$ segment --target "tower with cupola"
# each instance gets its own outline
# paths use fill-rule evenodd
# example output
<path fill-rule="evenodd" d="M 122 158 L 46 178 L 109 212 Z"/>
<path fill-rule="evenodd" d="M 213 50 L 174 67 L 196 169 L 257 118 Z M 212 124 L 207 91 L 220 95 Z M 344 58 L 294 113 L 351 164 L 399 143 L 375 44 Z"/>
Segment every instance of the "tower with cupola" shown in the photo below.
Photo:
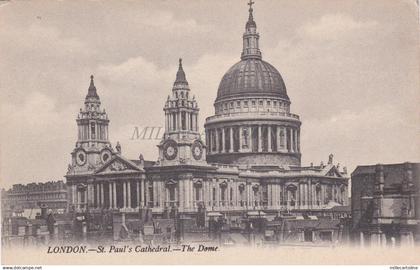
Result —
<path fill-rule="evenodd" d="M 192 165 L 205 164 L 206 148 L 200 137 L 198 125 L 198 116 L 199 110 L 197 102 L 191 92 L 182 64 L 182 59 L 179 59 L 179 65 L 174 84 L 173 83 L 172 94 L 168 96 L 164 107 L 165 117 L 165 128 L 164 137 L 158 146 L 159 150 L 159 165 L 169 165 L 188 164 Z"/>
<path fill-rule="evenodd" d="M 90 78 L 90 83 L 84 104 L 84 108 L 81 108 L 76 120 L 78 128 L 78 138 L 74 149 L 71 154 L 72 156 L 72 162 L 69 166 L 69 170 L 68 174 L 82 174 L 93 171 L 110 159 L 114 152 L 108 137 L 108 128 L 109 120 L 107 114 L 104 109 L 101 108 L 101 102 L 96 90 L 93 74 Z"/>

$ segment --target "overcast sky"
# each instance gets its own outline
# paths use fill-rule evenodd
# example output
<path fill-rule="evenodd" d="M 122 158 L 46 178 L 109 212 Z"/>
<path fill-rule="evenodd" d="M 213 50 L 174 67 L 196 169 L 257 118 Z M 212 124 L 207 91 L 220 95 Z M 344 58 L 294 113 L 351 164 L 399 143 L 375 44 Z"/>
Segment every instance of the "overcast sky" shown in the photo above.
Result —
<path fill-rule="evenodd" d="M 243 33 L 248 14 L 246 0 L 212 1 L 173 0 L 161 1 L 64 1 L 22 1 L 0 2 L 0 151 L 0 168 L 1 186 L 8 187 L 12 184 L 64 179 L 77 137 L 76 116 L 83 104 L 89 83 L 89 75 L 94 74 L 98 93 L 110 119 L 110 139 L 113 145 L 120 140 L 124 156 L 134 159 L 142 153 L 146 159 L 157 160 L 157 140 L 130 140 L 134 127 L 164 126 L 163 105 L 174 81 L 179 57 L 182 57 L 187 78 L 200 107 L 201 130 L 206 117 L 214 113 L 213 104 L 222 75 L 240 59 Z M 291 111 L 302 117 L 301 144 L 303 166 L 327 161 L 329 153 L 335 154 L 335 162 L 348 167 L 349 173 L 359 164 L 391 163 L 420 160 L 419 37 L 418 9 L 415 0 L 363 0 L 359 1 L 347 0 L 255 0 L 254 15 L 260 35 L 260 44 L 264 59 L 274 65 L 282 75 L 292 102 Z"/>

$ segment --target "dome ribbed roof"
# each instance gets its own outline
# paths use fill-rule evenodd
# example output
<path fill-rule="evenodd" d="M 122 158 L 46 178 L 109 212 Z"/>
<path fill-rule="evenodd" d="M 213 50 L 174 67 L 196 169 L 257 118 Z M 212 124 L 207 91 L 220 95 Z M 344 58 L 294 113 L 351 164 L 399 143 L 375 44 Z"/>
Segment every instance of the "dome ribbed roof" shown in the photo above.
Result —
<path fill-rule="evenodd" d="M 289 100 L 287 93 L 285 84 L 280 74 L 273 65 L 259 59 L 247 59 L 239 62 L 232 66 L 224 75 L 219 85 L 216 102 L 222 99 L 238 96 L 274 96 Z"/>

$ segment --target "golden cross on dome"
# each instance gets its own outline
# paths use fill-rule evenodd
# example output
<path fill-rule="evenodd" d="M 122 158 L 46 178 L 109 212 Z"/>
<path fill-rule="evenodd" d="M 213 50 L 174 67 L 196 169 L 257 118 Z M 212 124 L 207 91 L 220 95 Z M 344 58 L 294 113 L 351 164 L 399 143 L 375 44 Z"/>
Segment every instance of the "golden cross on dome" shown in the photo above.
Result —
<path fill-rule="evenodd" d="M 246 4 L 250 6 L 250 9 L 252 9 L 252 5 L 256 2 L 254 2 L 251 0 L 249 0 L 248 4 Z"/>

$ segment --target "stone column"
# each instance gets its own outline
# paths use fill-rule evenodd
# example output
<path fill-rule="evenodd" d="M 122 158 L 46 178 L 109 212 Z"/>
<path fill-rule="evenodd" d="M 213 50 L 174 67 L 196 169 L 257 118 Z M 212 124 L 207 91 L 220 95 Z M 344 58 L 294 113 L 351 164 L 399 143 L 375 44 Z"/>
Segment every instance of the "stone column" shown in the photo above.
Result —
<path fill-rule="evenodd" d="M 99 184 L 101 185 L 100 188 L 101 186 L 100 190 L 101 188 L 101 207 L 104 207 L 105 206 L 104 201 L 104 183 Z"/>
<path fill-rule="evenodd" d="M 180 207 L 182 210 L 185 206 L 185 200 L 184 185 L 184 181 L 182 178 L 179 182 L 179 201 Z"/>
<path fill-rule="evenodd" d="M 296 130 L 297 136 L 296 135 L 297 147 L 297 152 L 301 153 L 300 152 L 300 130 L 298 129 Z"/>
<path fill-rule="evenodd" d="M 186 125 L 186 130 L 190 130 L 190 114 L 189 112 L 185 112 L 185 120 L 186 124 L 185 127 Z"/>
<path fill-rule="evenodd" d="M 108 187 L 109 191 L 108 193 L 109 201 L 109 207 L 111 210 L 112 206 L 112 193 L 113 195 L 112 188 L 112 183 L 110 182 L 108 183 L 109 189 Z"/>
<path fill-rule="evenodd" d="M 230 153 L 234 152 L 233 149 L 233 127 L 230 127 L 230 147 L 229 152 L 232 152 Z M 241 142 L 240 140 L 239 149 L 239 153 L 241 150 Z M 240 135 L 240 139 L 241 141 L 241 137 Z"/>
<path fill-rule="evenodd" d="M 216 204 L 219 208 L 220 207 L 221 195 L 221 189 L 220 184 L 216 183 Z"/>
<path fill-rule="evenodd" d="M 252 189 L 251 184 L 248 184 L 248 182 L 246 186 L 247 192 L 247 204 L 250 208 L 251 207 L 253 203 L 252 202 Z"/>
<path fill-rule="evenodd" d="M 252 130 L 252 126 L 249 126 L 249 151 L 252 152 L 253 144 Z"/>
<path fill-rule="evenodd" d="M 216 127 L 215 132 L 216 148 L 216 153 L 219 153 L 220 152 L 219 143 L 219 133 L 217 128 Z"/>
<path fill-rule="evenodd" d="M 190 183 L 190 179 L 186 179 L 185 182 L 185 193 L 186 203 L 186 207 L 190 209 L 191 207 L 191 196 Z"/>
<path fill-rule="evenodd" d="M 282 149 L 287 149 L 287 129 L 284 127 L 282 127 L 283 133 L 283 145 Z"/>
<path fill-rule="evenodd" d="M 166 111 L 165 114 L 165 130 L 168 131 L 170 130 L 169 121 L 169 115 Z"/>
<path fill-rule="evenodd" d="M 159 205 L 159 194 L 160 196 L 157 184 L 157 181 L 155 180 L 154 179 L 152 183 L 153 189 L 153 204 L 154 206 L 152 207 L 158 207 Z"/>
<path fill-rule="evenodd" d="M 290 138 L 290 152 L 294 152 L 294 146 L 293 148 L 294 143 L 293 134 L 293 130 L 292 128 L 288 129 L 290 130 L 289 134 Z"/>
<path fill-rule="evenodd" d="M 280 126 L 276 126 L 276 139 L 277 149 L 276 149 L 278 153 L 280 150 Z"/>
<path fill-rule="evenodd" d="M 209 205 L 208 204 L 209 199 L 208 198 L 208 185 L 207 185 L 208 183 L 206 179 L 204 177 L 203 179 L 203 187 L 202 185 L 203 192 L 203 196 L 202 198 L 205 206 Z"/>
<path fill-rule="evenodd" d="M 125 209 L 127 206 L 127 193 L 126 186 L 126 182 L 123 182 L 123 208 Z"/>
<path fill-rule="evenodd" d="M 75 205 L 76 205 L 76 195 L 77 197 L 76 192 L 76 185 L 72 185 L 71 188 L 71 192 L 72 204 Z"/>
<path fill-rule="evenodd" d="M 164 182 L 163 181 L 159 181 L 159 190 L 161 191 L 159 191 L 161 195 L 160 198 L 160 203 L 161 207 L 164 207 L 165 205 L 166 196 L 165 198 L 164 194 L 166 194 L 166 189 L 164 185 Z"/>
<path fill-rule="evenodd" d="M 95 185 L 96 185 L 96 208 L 99 208 L 100 206 L 100 186 L 97 182 Z"/>
<path fill-rule="evenodd" d="M 209 129 L 207 133 L 206 131 L 206 137 L 207 153 L 210 154 L 211 152 L 211 130 Z"/>
<path fill-rule="evenodd" d="M 235 198 L 234 203 L 234 204 L 237 208 L 238 204 L 238 182 L 234 182 L 234 200 Z"/>
<path fill-rule="evenodd" d="M 115 180 L 112 184 L 113 188 L 113 208 L 116 209 L 117 209 L 117 202 L 116 187 L 116 183 Z"/>
<path fill-rule="evenodd" d="M 198 114 L 197 113 L 193 114 L 195 115 L 195 131 L 198 131 Z"/>
<path fill-rule="evenodd" d="M 76 205 L 77 196 L 76 189 L 76 185 L 72 185 L 71 188 L 71 201 L 73 205 Z"/>
<path fill-rule="evenodd" d="M 262 152 L 262 130 L 261 125 L 258 125 L 258 152 Z"/>
<path fill-rule="evenodd" d="M 313 203 L 313 194 L 312 181 L 313 180 L 309 179 L 308 184 L 308 208 L 312 207 Z"/>
<path fill-rule="evenodd" d="M 242 144 L 244 140 L 244 133 L 243 128 L 241 125 L 239 128 L 239 152 L 242 152 Z"/>
<path fill-rule="evenodd" d="M 267 129 L 267 133 L 268 137 L 267 135 L 268 145 L 268 152 L 272 152 L 272 148 L 271 135 L 271 127 L 272 126 L 268 125 Z"/>
<path fill-rule="evenodd" d="M 90 208 L 91 206 L 91 200 L 92 196 L 91 195 L 91 184 L 87 184 L 87 198 L 86 198 L 87 200 L 87 204 Z"/>
<path fill-rule="evenodd" d="M 81 194 L 80 193 L 77 189 L 76 187 L 76 201 L 77 209 L 80 209 L 81 198 Z"/>
<path fill-rule="evenodd" d="M 225 138 L 226 140 L 225 135 L 225 128 L 220 129 L 222 130 L 222 153 L 226 152 L 225 145 L 226 143 L 225 140 L 226 142 Z"/>
<path fill-rule="evenodd" d="M 139 186 L 140 184 L 138 180 L 136 182 L 136 207 L 137 209 L 140 205 L 140 190 Z"/>
<path fill-rule="evenodd" d="M 127 185 L 128 201 L 128 208 L 131 208 L 132 207 L 131 202 L 131 185 L 130 181 L 127 181 Z"/>
<path fill-rule="evenodd" d="M 94 199 L 95 195 L 94 188 L 94 184 L 92 183 L 90 184 L 89 185 L 90 189 L 89 200 L 89 205 L 90 207 L 94 207 Z"/>

